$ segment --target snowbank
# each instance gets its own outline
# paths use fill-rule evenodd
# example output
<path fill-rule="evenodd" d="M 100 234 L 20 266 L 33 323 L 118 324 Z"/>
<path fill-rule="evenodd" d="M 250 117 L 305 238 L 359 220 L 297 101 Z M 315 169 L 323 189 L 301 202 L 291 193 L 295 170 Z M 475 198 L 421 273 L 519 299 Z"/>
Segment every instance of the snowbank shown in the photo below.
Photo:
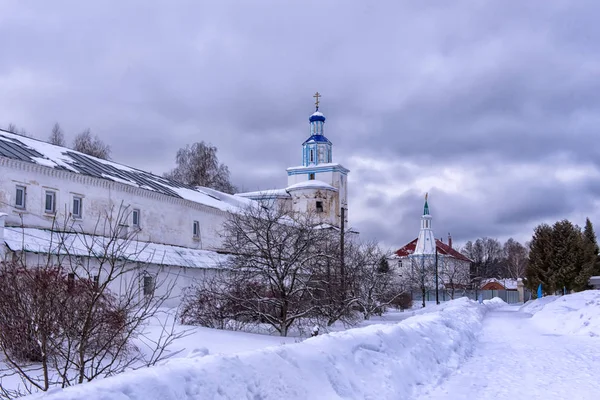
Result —
<path fill-rule="evenodd" d="M 169 361 L 160 366 L 134 371 L 110 378 L 45 394 L 44 399 L 65 399 L 113 400 L 136 399 L 152 400 L 189 399 L 238 399 L 253 398 L 268 399 L 405 398 L 414 393 L 425 383 L 435 383 L 451 373 L 472 352 L 485 311 L 506 304 L 497 298 L 482 305 L 465 298 L 449 302 L 440 307 L 440 311 L 414 316 L 394 325 L 374 325 L 316 337 L 298 343 L 229 355 L 207 355 L 203 352 L 193 352 L 189 357 Z"/>
<path fill-rule="evenodd" d="M 520 311 L 532 314 L 532 320 L 537 327 L 541 330 L 550 333 L 562 335 L 575 335 L 600 336 L 600 290 L 590 290 L 564 296 L 550 296 L 528 302 L 520 308 Z"/>

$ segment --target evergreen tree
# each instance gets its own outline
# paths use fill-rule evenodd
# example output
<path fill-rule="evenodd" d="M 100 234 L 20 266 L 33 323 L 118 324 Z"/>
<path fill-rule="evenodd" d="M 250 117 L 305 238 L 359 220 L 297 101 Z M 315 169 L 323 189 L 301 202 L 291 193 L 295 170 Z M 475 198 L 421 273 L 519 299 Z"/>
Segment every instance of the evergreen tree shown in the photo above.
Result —
<path fill-rule="evenodd" d="M 552 250 L 552 236 L 553 228 L 546 224 L 541 224 L 535 228 L 533 236 L 530 245 L 529 259 L 525 275 L 525 285 L 535 294 L 539 284 L 542 283 L 545 292 L 554 292 L 555 284 L 551 281 L 549 272 L 551 268 Z"/>
<path fill-rule="evenodd" d="M 575 280 L 581 271 L 582 267 L 581 244 L 581 232 L 579 228 L 566 219 L 555 223 L 552 228 L 551 243 L 551 255 L 549 277 L 554 284 L 554 290 L 561 290 L 565 288 L 568 290 L 574 289 L 575 284 Z"/>
<path fill-rule="evenodd" d="M 587 218 L 584 230 L 581 236 L 581 247 L 582 267 L 575 281 L 574 289 L 580 291 L 589 288 L 589 277 L 596 275 L 600 275 L 600 259 L 598 255 L 599 251 L 595 233 L 591 221 Z"/>

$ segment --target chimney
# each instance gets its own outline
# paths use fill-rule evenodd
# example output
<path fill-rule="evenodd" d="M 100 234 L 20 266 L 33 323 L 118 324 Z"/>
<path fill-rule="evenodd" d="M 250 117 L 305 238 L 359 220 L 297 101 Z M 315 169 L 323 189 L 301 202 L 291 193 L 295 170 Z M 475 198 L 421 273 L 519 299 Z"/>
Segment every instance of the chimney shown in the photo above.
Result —
<path fill-rule="evenodd" d="M 448 245 L 451 249 L 452 247 L 452 238 L 450 233 L 448 233 Z"/>
<path fill-rule="evenodd" d="M 0 261 L 4 261 L 5 251 L 4 233 L 5 223 L 5 219 L 7 215 L 8 214 L 2 213 L 0 213 Z"/>

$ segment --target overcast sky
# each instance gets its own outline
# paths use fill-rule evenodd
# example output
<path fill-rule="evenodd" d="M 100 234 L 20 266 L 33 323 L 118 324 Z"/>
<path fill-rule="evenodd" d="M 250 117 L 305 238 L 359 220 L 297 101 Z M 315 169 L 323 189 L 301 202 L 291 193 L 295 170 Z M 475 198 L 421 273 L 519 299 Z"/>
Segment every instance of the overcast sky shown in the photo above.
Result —
<path fill-rule="evenodd" d="M 246 191 L 286 186 L 286 168 L 301 164 L 301 144 L 308 136 L 308 117 L 314 110 L 312 94 L 322 93 L 321 110 L 327 117 L 324 134 L 334 143 L 334 160 L 349 168 L 349 213 L 351 224 L 366 237 L 396 248 L 417 236 L 425 191 L 429 192 L 436 236 L 445 238 L 450 231 L 458 244 L 482 236 L 528 240 L 536 224 L 567 218 L 582 226 L 587 216 L 600 223 L 597 198 L 600 193 L 600 32 L 598 1 L 379 1 L 200 1 L 0 1 L 0 127 L 14 123 L 36 137 L 46 139 L 57 120 L 69 139 L 88 126 L 111 146 L 113 160 L 160 174 L 172 168 L 177 149 L 202 139 L 217 146 L 220 160 L 229 166 L 234 184 Z"/>

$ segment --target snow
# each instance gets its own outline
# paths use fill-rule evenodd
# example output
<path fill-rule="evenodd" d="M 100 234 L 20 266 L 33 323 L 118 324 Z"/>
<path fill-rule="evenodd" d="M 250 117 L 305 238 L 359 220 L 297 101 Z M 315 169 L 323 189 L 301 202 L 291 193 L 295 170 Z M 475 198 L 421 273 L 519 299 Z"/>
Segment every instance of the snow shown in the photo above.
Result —
<path fill-rule="evenodd" d="M 399 323 L 388 325 L 379 324 L 319 336 L 296 343 L 232 354 L 215 354 L 198 346 L 184 358 L 171 359 L 159 366 L 129 372 L 110 378 L 47 393 L 41 397 L 48 399 L 147 399 L 240 399 L 244 398 L 277 399 L 320 399 L 353 398 L 393 399 L 406 398 L 420 392 L 425 384 L 438 381 L 447 376 L 471 354 L 477 341 L 476 336 L 486 312 L 505 304 L 497 298 L 482 305 L 464 298 L 435 307 L 433 311 L 411 317 Z M 226 340 L 233 346 L 238 342 Z"/>
<path fill-rule="evenodd" d="M 29 228 L 22 228 L 4 227 L 4 239 L 8 247 L 13 251 L 26 251 L 40 253 L 48 253 L 55 254 L 60 250 L 62 255 L 67 247 L 70 255 L 79 256 L 89 256 L 92 251 L 102 252 L 102 241 L 109 239 L 99 236 L 94 236 L 83 234 L 77 234 L 53 233 L 48 230 Z M 127 245 L 117 244 L 122 251 L 122 256 L 131 262 L 144 262 L 162 265 L 197 268 L 218 268 L 226 256 L 211 251 L 159 244 L 133 241 L 128 241 Z"/>
<path fill-rule="evenodd" d="M 245 198 L 250 198 L 273 197 L 290 197 L 290 196 L 286 189 L 270 189 L 268 190 L 257 191 L 251 192 L 238 193 L 234 195 Z"/>
<path fill-rule="evenodd" d="M 334 187 L 324 182 L 317 180 L 307 180 L 309 181 L 300 182 L 287 187 L 286 191 L 295 190 L 306 188 L 319 188 L 337 191 L 338 190 Z"/>
<path fill-rule="evenodd" d="M 564 335 L 580 335 L 596 337 L 600 337 L 600 290 L 590 290 L 563 296 L 549 296 L 526 303 L 521 309 L 521 311 L 532 315 L 531 321 L 541 330 L 549 334 Z"/>
<path fill-rule="evenodd" d="M 344 171 L 349 172 L 349 171 L 340 164 L 338 163 L 319 163 L 318 165 L 302 166 L 291 167 L 287 168 L 287 171 L 300 171 L 308 169 L 334 168 L 337 167 Z"/>
<path fill-rule="evenodd" d="M 131 180 L 105 173 L 100 174 L 102 178 L 127 185 L 141 188 L 146 190 L 155 191 L 158 190 L 142 183 L 149 180 L 165 188 L 164 193 L 171 195 L 175 193 L 183 199 L 206 205 L 224 211 L 239 211 L 240 207 L 250 204 L 251 200 L 245 201 L 230 195 L 206 188 L 199 187 L 195 190 L 190 188 L 182 187 L 175 183 L 171 184 L 164 178 L 114 162 L 87 155 L 74 150 L 0 130 L 0 140 L 17 144 L 22 143 L 26 148 L 33 149 L 44 157 L 30 157 L 33 163 L 52 168 L 62 167 L 74 173 L 85 173 L 80 170 L 76 160 L 69 154 L 78 154 L 94 162 L 110 166 L 115 170 L 124 172 L 128 174 L 123 176 L 131 177 Z M 139 181 L 134 180 L 137 178 L 144 178 Z"/>
<path fill-rule="evenodd" d="M 484 321 L 478 346 L 470 359 L 445 381 L 424 389 L 419 398 L 424 400 L 457 399 L 517 399 L 546 400 L 570 398 L 580 400 L 597 399 L 600 392 L 600 339 L 586 334 L 598 329 L 600 318 L 600 291 L 588 291 L 561 297 L 551 296 L 529 302 L 522 307 L 506 306 L 490 312 Z"/>
<path fill-rule="evenodd" d="M 516 279 L 506 278 L 497 279 L 495 278 L 489 278 L 491 279 L 486 279 L 482 280 L 481 284 L 481 288 L 482 287 L 491 282 L 496 282 L 500 284 L 506 288 L 508 290 L 517 290 L 518 281 L 520 281 Z"/>

